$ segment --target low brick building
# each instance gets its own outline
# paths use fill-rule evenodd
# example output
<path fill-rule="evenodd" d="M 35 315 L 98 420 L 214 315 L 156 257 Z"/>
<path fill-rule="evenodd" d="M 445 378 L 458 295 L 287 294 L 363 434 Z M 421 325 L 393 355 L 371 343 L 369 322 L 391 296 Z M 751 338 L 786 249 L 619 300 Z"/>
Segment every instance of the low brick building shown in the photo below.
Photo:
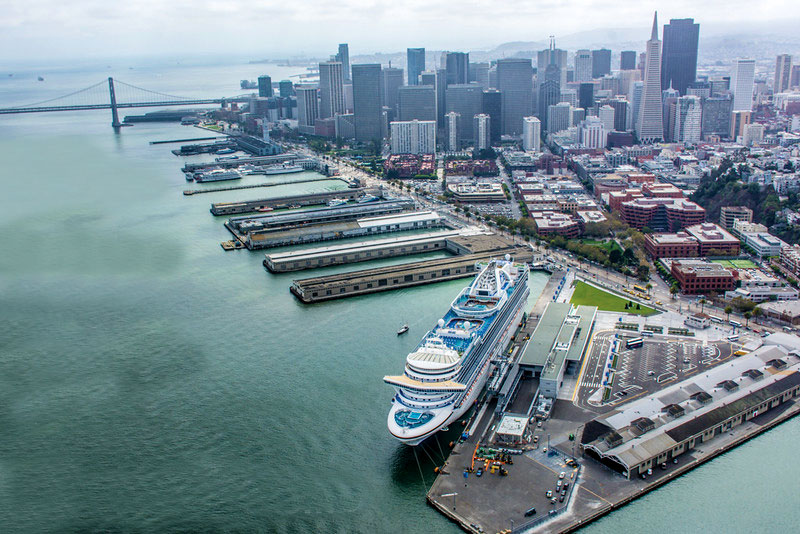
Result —
<path fill-rule="evenodd" d="M 733 290 L 736 286 L 736 278 L 731 271 L 718 264 L 700 261 L 685 260 L 672 262 L 671 269 L 672 276 L 676 279 L 684 294 L 707 294 L 711 292 L 722 293 Z"/>

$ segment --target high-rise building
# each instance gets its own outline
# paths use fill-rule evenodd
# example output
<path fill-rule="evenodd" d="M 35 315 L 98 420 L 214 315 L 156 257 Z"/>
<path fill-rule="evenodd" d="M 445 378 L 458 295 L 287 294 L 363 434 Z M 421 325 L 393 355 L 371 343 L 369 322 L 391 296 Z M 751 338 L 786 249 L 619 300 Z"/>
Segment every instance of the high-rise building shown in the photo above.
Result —
<path fill-rule="evenodd" d="M 471 144 L 474 138 L 473 125 L 473 120 L 474 116 L 481 113 L 483 98 L 483 90 L 478 84 L 456 84 L 447 86 L 446 93 L 446 109 L 448 113 L 455 112 L 459 115 L 458 131 L 459 141 Z"/>
<path fill-rule="evenodd" d="M 563 88 L 562 86 L 560 97 L 560 102 L 568 102 L 574 107 L 578 107 L 578 97 L 577 90 L 573 88 Z"/>
<path fill-rule="evenodd" d="M 686 91 L 686 95 L 697 96 L 701 98 L 701 99 L 711 97 L 711 84 L 708 82 L 694 82 L 687 87 Z"/>
<path fill-rule="evenodd" d="M 541 121 L 536 117 L 531 116 L 523 118 L 523 127 L 522 142 L 524 150 L 537 152 L 541 151 Z"/>
<path fill-rule="evenodd" d="M 744 135 L 745 127 L 751 123 L 751 118 L 752 112 L 748 110 L 746 111 L 740 111 L 734 110 L 731 115 L 731 126 L 730 137 L 734 140 Z"/>
<path fill-rule="evenodd" d="M 469 64 L 469 54 L 462 52 L 447 52 L 445 58 L 446 81 L 447 85 L 456 84 L 464 84 L 468 83 Z"/>
<path fill-rule="evenodd" d="M 774 83 L 774 93 L 778 93 L 783 92 L 789 89 L 792 67 L 792 56 L 788 54 L 782 54 L 777 56 Z"/>
<path fill-rule="evenodd" d="M 300 133 L 309 134 L 313 134 L 315 122 L 319 117 L 318 90 L 317 86 L 303 85 L 299 85 L 296 90 L 297 97 L 298 119 L 298 129 Z"/>
<path fill-rule="evenodd" d="M 575 57 L 575 82 L 590 82 L 592 79 L 593 59 L 591 51 L 587 49 L 581 49 L 576 52 Z"/>
<path fill-rule="evenodd" d="M 499 90 L 495 89 L 483 90 L 482 99 L 482 113 L 490 116 L 490 142 L 494 145 L 500 143 L 502 132 L 502 96 Z"/>
<path fill-rule="evenodd" d="M 723 206 L 720 210 L 720 224 L 726 231 L 732 231 L 735 221 L 740 220 L 747 222 L 752 222 L 753 216 L 753 211 L 749 208 L 745 206 Z"/>
<path fill-rule="evenodd" d="M 755 60 L 751 59 L 737 59 L 733 66 L 731 76 L 730 87 L 733 94 L 733 111 L 752 111 L 752 107 L 754 90 L 755 64 Z"/>
<path fill-rule="evenodd" d="M 398 88 L 398 111 L 397 116 L 399 121 L 408 121 L 416 119 L 421 121 L 436 120 L 436 95 L 435 88 L 431 85 L 417 85 L 415 86 L 403 86 Z"/>
<path fill-rule="evenodd" d="M 381 114 L 382 110 L 380 85 L 381 73 L 381 64 L 354 64 L 352 68 L 353 95 L 355 126 L 355 137 L 358 141 L 367 142 L 381 139 Z"/>
<path fill-rule="evenodd" d="M 347 82 L 351 82 L 351 69 L 349 57 L 349 47 L 347 43 L 343 43 L 338 45 L 338 52 L 334 59 L 342 64 L 343 81 Z"/>
<path fill-rule="evenodd" d="M 557 63 L 560 54 L 556 54 L 555 43 L 551 37 L 550 51 L 548 55 L 550 62 L 543 70 L 540 65 L 538 73 L 540 79 L 538 105 L 539 117 L 549 133 L 551 133 L 548 115 L 550 107 L 556 104 L 560 101 L 561 75 L 562 69 Z M 539 58 L 541 61 L 542 57 L 540 52 Z"/>
<path fill-rule="evenodd" d="M 539 51 L 537 55 L 537 71 L 540 78 L 550 64 L 555 64 L 558 69 L 558 78 L 560 85 L 564 85 L 568 82 L 566 76 L 568 64 L 568 55 L 566 50 L 559 49 L 555 48 L 555 41 L 551 38 L 550 48 L 545 50 Z"/>
<path fill-rule="evenodd" d="M 800 65 L 793 65 L 791 70 L 790 88 L 800 87 Z"/>
<path fill-rule="evenodd" d="M 420 81 L 419 79 L 420 75 L 425 69 L 425 48 L 407 48 L 407 55 L 408 85 L 411 86 L 419 85 Z"/>
<path fill-rule="evenodd" d="M 637 134 L 640 142 L 645 144 L 662 140 L 664 135 L 661 92 L 661 64 L 660 57 L 661 43 L 658 37 L 657 12 L 654 17 L 650 40 L 646 43 L 646 58 L 641 103 L 639 111 Z"/>
<path fill-rule="evenodd" d="M 268 97 L 272 97 L 274 93 L 273 92 L 271 77 L 266 75 L 258 76 L 258 91 L 259 97 L 265 98 Z"/>
<path fill-rule="evenodd" d="M 532 114 L 532 81 L 533 73 L 531 60 L 522 58 L 505 58 L 497 60 L 497 79 L 502 101 L 502 134 L 517 136 L 522 133 L 522 118 Z"/>
<path fill-rule="evenodd" d="M 729 94 L 725 96 L 714 96 L 702 99 L 702 125 L 701 129 L 703 137 L 712 136 L 729 137 L 731 132 L 731 122 L 732 100 Z"/>
<path fill-rule="evenodd" d="M 678 91 L 672 88 L 667 89 L 662 91 L 662 118 L 664 129 L 664 139 L 675 140 L 670 137 L 670 132 L 674 131 L 674 125 L 669 121 L 674 120 L 675 115 L 674 112 L 674 107 L 677 102 L 679 95 Z"/>
<path fill-rule="evenodd" d="M 593 107 L 594 103 L 594 90 L 595 84 L 590 82 L 585 83 L 581 83 L 578 90 L 578 106 L 582 108 L 587 109 Z"/>
<path fill-rule="evenodd" d="M 675 118 L 672 122 L 674 126 L 670 136 L 673 142 L 696 143 L 701 140 L 702 126 L 702 120 L 701 101 L 700 97 L 688 95 L 679 97 L 675 105 Z"/>
<path fill-rule="evenodd" d="M 636 56 L 637 55 L 635 51 L 622 51 L 620 57 L 620 70 L 636 70 Z"/>
<path fill-rule="evenodd" d="M 491 117 L 486 114 L 476 114 L 473 119 L 474 143 L 474 149 L 483 150 L 491 147 L 491 130 L 490 132 Z"/>
<path fill-rule="evenodd" d="M 611 72 L 611 50 L 607 49 L 592 50 L 592 78 L 600 78 Z"/>
<path fill-rule="evenodd" d="M 294 85 L 292 81 L 288 80 L 281 80 L 279 83 L 279 93 L 281 97 L 285 98 L 295 96 Z"/>
<path fill-rule="evenodd" d="M 458 128 L 460 120 L 460 114 L 453 111 L 445 114 L 446 146 L 446 151 L 454 152 L 459 149 L 459 135 Z"/>
<path fill-rule="evenodd" d="M 622 132 L 631 130 L 632 126 L 630 108 L 630 103 L 625 98 L 619 97 L 608 101 L 605 103 L 614 109 L 614 121 L 613 128 L 607 129 L 609 132 L 613 130 Z"/>
<path fill-rule="evenodd" d="M 490 87 L 489 80 L 489 71 L 491 67 L 489 63 L 481 62 L 479 63 L 470 63 L 469 67 L 470 69 L 470 81 L 479 84 L 483 89 L 487 89 Z"/>
<path fill-rule="evenodd" d="M 572 108 L 569 103 L 561 102 L 554 105 L 550 105 L 548 108 L 547 119 L 547 133 L 556 133 L 568 129 L 571 125 L 571 110 Z"/>
<path fill-rule="evenodd" d="M 571 111 L 571 116 L 570 125 L 577 125 L 586 118 L 586 113 L 585 109 L 581 108 L 571 108 L 570 113 Z"/>
<path fill-rule="evenodd" d="M 682 95 L 686 94 L 687 86 L 695 81 L 696 77 L 699 36 L 699 25 L 690 18 L 686 19 L 671 19 L 669 23 L 664 25 L 663 32 L 662 66 L 661 71 L 661 84 L 662 90 L 671 86 Z"/>
<path fill-rule="evenodd" d="M 345 109 L 345 105 L 342 68 L 342 62 L 324 62 L 319 64 L 320 89 L 320 97 L 319 118 L 325 118 L 332 117 L 336 114 L 344 113 Z"/>
<path fill-rule="evenodd" d="M 615 115 L 615 110 L 611 105 L 605 104 L 599 108 L 598 112 L 598 116 L 602 123 L 606 132 L 614 131 Z"/>
<path fill-rule="evenodd" d="M 765 128 L 763 124 L 752 123 L 745 126 L 744 130 L 743 139 L 743 145 L 747 146 L 751 146 L 754 144 L 762 142 L 764 137 Z"/>
<path fill-rule="evenodd" d="M 578 141 L 582 147 L 593 149 L 601 149 L 606 146 L 607 136 L 607 132 L 603 124 L 602 120 L 598 117 L 589 116 L 582 122 L 578 128 Z"/>
<path fill-rule="evenodd" d="M 391 152 L 394 154 L 430 154 L 435 153 L 436 145 L 436 125 L 435 121 L 423 121 L 414 120 L 410 121 L 395 121 L 390 123 L 391 133 Z"/>
<path fill-rule="evenodd" d="M 632 84 L 629 99 L 631 103 L 631 120 L 634 130 L 638 130 L 639 118 L 643 88 L 643 81 L 637 81 Z"/>
<path fill-rule="evenodd" d="M 389 108 L 390 112 L 389 116 L 392 121 L 397 117 L 397 107 L 398 89 L 404 85 L 404 74 L 402 69 L 391 67 L 381 69 L 381 105 Z"/>

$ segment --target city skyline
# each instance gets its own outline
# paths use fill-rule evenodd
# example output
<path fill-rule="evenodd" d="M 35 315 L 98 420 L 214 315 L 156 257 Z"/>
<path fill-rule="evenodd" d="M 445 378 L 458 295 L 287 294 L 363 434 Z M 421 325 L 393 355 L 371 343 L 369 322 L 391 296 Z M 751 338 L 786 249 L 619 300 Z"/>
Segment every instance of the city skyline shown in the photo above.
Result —
<path fill-rule="evenodd" d="M 620 6 L 612 10 L 592 9 L 583 2 L 574 0 L 557 6 L 519 6 L 488 4 L 494 17 L 488 18 L 480 15 L 481 0 L 469 10 L 460 11 L 447 5 L 424 6 L 420 3 L 397 5 L 383 1 L 374 2 L 368 16 L 359 4 L 340 4 L 334 9 L 313 1 L 298 2 L 290 6 L 252 6 L 231 2 L 224 5 L 186 5 L 181 2 L 164 5 L 147 0 L 134 0 L 118 10 L 110 11 L 92 1 L 80 2 L 67 8 L 45 2 L 32 6 L 10 5 L 0 25 L 0 49 L 13 51 L 13 60 L 82 57 L 109 57 L 109 43 L 119 56 L 180 54 L 256 54 L 267 57 L 321 56 L 341 42 L 350 42 L 352 55 L 405 51 L 408 46 L 424 46 L 430 50 L 487 50 L 513 41 L 542 42 L 552 33 L 558 37 L 596 33 L 593 43 L 612 44 L 647 22 L 649 12 L 659 9 L 663 19 L 692 17 L 703 26 L 703 36 L 768 28 L 776 32 L 788 30 L 800 15 L 790 1 L 772 0 L 754 13 L 742 2 L 725 4 L 724 10 L 718 2 L 700 5 L 674 1 L 668 5 Z M 337 31 L 305 32 L 297 40 L 297 29 L 310 25 Z M 198 31 L 199 25 L 213 24 L 217 38 L 208 40 L 206 31 Z M 448 32 L 437 31 L 444 19 L 448 24 Z M 531 25 L 531 21 L 542 20 L 544 14 L 548 23 Z M 777 20 L 773 13 L 788 15 Z M 258 31 L 266 23 L 269 32 Z M 12 62 L 12 57 L 0 57 L 4 61 Z"/>

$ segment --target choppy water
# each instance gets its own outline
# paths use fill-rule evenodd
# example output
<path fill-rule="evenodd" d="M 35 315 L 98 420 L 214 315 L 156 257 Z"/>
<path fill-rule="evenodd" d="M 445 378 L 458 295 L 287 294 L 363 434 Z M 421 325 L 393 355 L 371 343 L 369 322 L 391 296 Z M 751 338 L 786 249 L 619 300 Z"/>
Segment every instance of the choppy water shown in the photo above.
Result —
<path fill-rule="evenodd" d="M 340 186 L 327 182 L 183 197 L 187 185 L 169 145 L 148 145 L 151 140 L 194 136 L 201 131 L 175 125 L 142 124 L 113 133 L 108 112 L 0 117 L 0 504 L 0 523 L 4 532 L 101 531 L 457 532 L 454 526 L 426 505 L 415 455 L 389 437 L 384 427 L 391 391 L 380 378 L 401 371 L 406 353 L 440 316 L 465 281 L 456 281 L 309 306 L 298 303 L 287 290 L 296 273 L 275 276 L 263 270 L 260 253 L 222 251 L 218 244 L 230 236 L 208 210 L 210 203 Z M 587 533 L 637 530 L 650 521 L 654 531 L 790 531 L 800 522 L 793 452 L 800 428 L 794 420 L 589 527 Z M 240 78 L 253 78 L 262 72 L 260 65 L 152 70 L 162 89 L 181 94 L 235 94 Z M 21 76 L 0 81 L 0 105 L 37 100 L 45 93 L 91 84 L 104 67 L 46 72 L 48 91 Z M 432 460 L 419 453 L 426 483 L 432 482 Z M 532 304 L 546 280 L 538 273 L 532 276 Z M 406 320 L 412 332 L 398 339 L 394 330 Z M 300 273 L 302 277 L 354 268 L 350 266 Z M 142 79 L 129 81 L 148 86 L 146 69 L 134 70 Z"/>

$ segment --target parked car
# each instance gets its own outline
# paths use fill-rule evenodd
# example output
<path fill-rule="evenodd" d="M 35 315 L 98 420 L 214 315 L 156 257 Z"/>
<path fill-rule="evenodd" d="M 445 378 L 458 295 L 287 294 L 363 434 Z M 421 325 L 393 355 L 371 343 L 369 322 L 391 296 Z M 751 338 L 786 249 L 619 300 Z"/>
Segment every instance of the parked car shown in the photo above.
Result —
<path fill-rule="evenodd" d="M 551 490 L 547 490 L 546 493 L 546 497 L 548 498 L 552 498 L 553 494 L 553 491 Z"/>
<path fill-rule="evenodd" d="M 537 508 L 533 507 L 529 509 L 524 513 L 525 518 L 526 517 L 529 517 L 535 515 L 536 513 L 536 509 Z"/>
<path fill-rule="evenodd" d="M 479 468 L 476 473 L 477 478 L 478 477 L 481 477 L 483 473 L 483 469 L 481 468 Z"/>
<path fill-rule="evenodd" d="M 559 477 L 559 479 L 564 479 L 566 475 L 565 476 L 565 472 L 560 472 Z"/>

